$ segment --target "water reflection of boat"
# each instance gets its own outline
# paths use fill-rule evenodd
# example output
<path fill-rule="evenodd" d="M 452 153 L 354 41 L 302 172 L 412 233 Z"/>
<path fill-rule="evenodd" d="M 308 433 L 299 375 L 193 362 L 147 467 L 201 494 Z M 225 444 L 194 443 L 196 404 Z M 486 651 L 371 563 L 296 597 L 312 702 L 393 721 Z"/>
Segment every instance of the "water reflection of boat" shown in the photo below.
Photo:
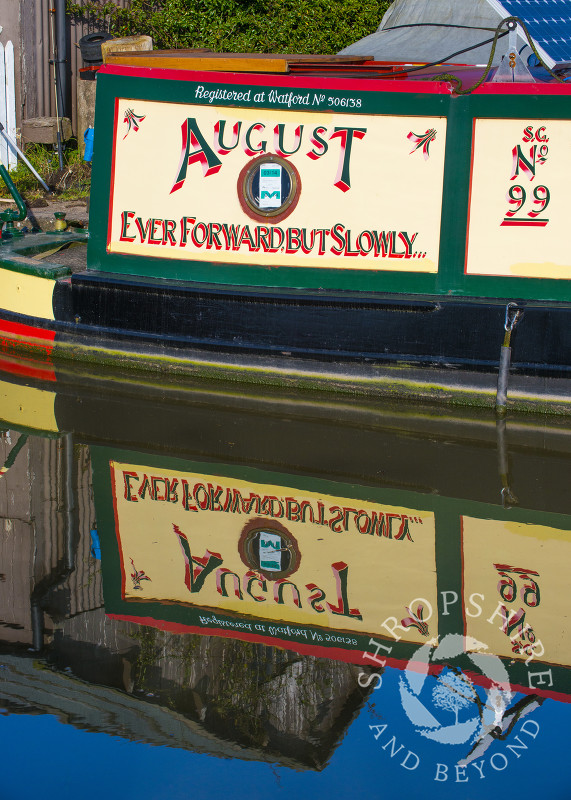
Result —
<path fill-rule="evenodd" d="M 287 396 L 270 396 L 262 414 L 262 398 L 206 390 L 203 386 L 152 396 L 135 406 L 128 401 L 141 390 L 129 385 L 94 394 L 95 377 L 73 390 L 64 378 L 56 385 L 19 378 L 14 368 L 1 385 L 5 411 L 14 409 L 10 425 L 71 431 L 90 448 L 83 450 L 83 482 L 89 462 L 94 466 L 94 508 L 87 506 L 84 515 L 97 522 L 107 613 L 113 617 L 146 622 L 172 632 L 204 633 L 290 648 L 294 651 L 375 666 L 367 653 L 373 637 L 386 649 L 386 664 L 403 665 L 424 643 L 458 632 L 486 645 L 508 665 L 511 681 L 529 692 L 530 659 L 547 665 L 552 684 L 537 687 L 538 695 L 566 695 L 568 659 L 564 621 L 551 588 L 568 559 L 570 511 L 562 466 L 568 456 L 569 432 L 559 419 L 517 418 L 492 424 L 488 418 L 465 414 L 445 417 L 422 410 L 297 403 Z M 263 537 L 279 545 L 280 559 L 272 568 L 260 560 Z M 469 485 L 457 476 L 469 466 L 486 476 L 482 484 Z M 65 561 L 54 566 L 50 591 L 67 580 Z M 75 459 L 68 433 L 64 441 L 62 465 Z M 58 480 L 63 489 L 70 484 L 63 471 Z M 60 516 L 64 533 L 72 517 Z M 128 410 L 122 418 L 114 412 L 122 404 Z"/>
<path fill-rule="evenodd" d="M 461 411 L 445 416 L 435 409 L 295 398 L 287 393 L 241 393 L 220 383 L 171 386 L 116 381 L 111 375 L 30 374 L 30 361 L 5 361 L 0 386 L 2 416 L 0 450 L 0 512 L 7 535 L 0 540 L 0 559 L 6 579 L 0 582 L 0 636 L 3 658 L 2 705 L 11 713 L 48 712 L 78 727 L 219 756 L 264 761 L 297 769 L 323 770 L 358 714 L 365 714 L 384 754 L 390 747 L 410 770 L 431 746 L 450 740 L 461 770 L 533 742 L 534 726 L 547 697 L 567 701 L 571 692 L 567 623 L 559 602 L 559 588 L 569 555 L 571 511 L 565 485 L 570 433 L 562 418 L 507 418 L 496 423 L 485 415 Z M 500 606 L 517 612 L 505 620 Z M 483 480 L 465 480 L 466 469 Z"/>
<path fill-rule="evenodd" d="M 569 260 L 566 245 L 565 182 L 569 128 L 564 60 L 550 60 L 557 74 L 541 68 L 532 75 L 521 58 L 522 38 L 545 66 L 545 58 L 513 17 L 502 20 L 491 38 L 507 56 L 495 76 L 465 94 L 450 62 L 417 66 L 373 61 L 365 55 L 315 57 L 159 52 L 113 56 L 97 75 L 97 142 L 86 269 L 75 270 L 56 254 L 53 263 L 40 258 L 59 246 L 85 240 L 85 233 L 41 234 L 19 240 L 3 236 L 1 270 L 2 304 L 0 324 L 4 350 L 190 374 L 361 393 L 382 393 L 493 404 L 499 362 L 513 343 L 511 399 L 522 408 L 550 404 L 568 411 Z M 140 164 L 153 164 L 157 152 L 163 153 L 163 166 L 150 175 Z"/>
<path fill-rule="evenodd" d="M 0 479 L 0 510 L 4 534 L 0 543 L 0 562 L 5 570 L 0 579 L 0 647 L 2 654 L 1 706 L 9 713 L 47 713 L 84 730 L 99 730 L 128 739 L 218 756 L 270 762 L 295 769 L 322 769 L 360 706 L 366 693 L 358 684 L 358 667 L 236 640 L 209 636 L 177 635 L 117 619 L 104 612 L 99 542 L 92 496 L 89 449 L 64 433 L 29 431 L 46 408 L 40 394 L 33 403 L 23 391 L 18 412 L 29 422 L 23 431 L 1 424 L 0 458 L 5 468 Z"/>

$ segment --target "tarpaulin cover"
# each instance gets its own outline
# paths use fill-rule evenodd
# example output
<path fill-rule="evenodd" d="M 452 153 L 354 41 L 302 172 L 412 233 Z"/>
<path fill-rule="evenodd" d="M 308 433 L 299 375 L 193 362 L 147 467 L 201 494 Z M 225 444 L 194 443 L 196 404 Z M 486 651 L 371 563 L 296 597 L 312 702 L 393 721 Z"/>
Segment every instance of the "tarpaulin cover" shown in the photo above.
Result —
<path fill-rule="evenodd" d="M 429 63 L 433 62 L 480 65 L 487 64 L 491 50 L 491 43 L 470 50 L 462 54 L 449 58 L 452 54 L 478 44 L 493 37 L 500 20 L 510 16 L 510 12 L 496 0 L 395 0 L 385 14 L 377 31 L 342 50 L 340 54 L 355 55 L 368 55 L 378 61 L 416 62 Z M 518 31 L 518 48 L 524 60 L 533 53 L 523 33 Z M 499 64 L 507 47 L 507 37 L 499 40 L 493 63 L 495 67 Z M 555 62 L 540 48 L 540 53 L 550 68 Z M 547 4 L 560 0 L 543 0 Z M 571 10 L 571 2 L 566 0 L 567 5 Z M 520 17 L 527 23 L 526 17 Z"/>

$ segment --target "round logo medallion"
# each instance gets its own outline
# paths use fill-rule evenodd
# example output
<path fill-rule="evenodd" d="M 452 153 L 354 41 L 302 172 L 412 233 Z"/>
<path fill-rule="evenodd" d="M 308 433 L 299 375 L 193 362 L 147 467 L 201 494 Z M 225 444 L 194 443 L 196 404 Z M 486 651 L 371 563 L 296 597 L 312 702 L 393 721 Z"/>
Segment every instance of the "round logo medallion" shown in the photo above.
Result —
<path fill-rule="evenodd" d="M 250 217 L 258 221 L 266 221 L 279 222 L 290 214 L 296 207 L 301 189 L 301 181 L 297 169 L 285 159 L 275 155 L 264 155 L 249 162 L 240 173 L 238 181 L 238 196 L 243 210 Z"/>
<path fill-rule="evenodd" d="M 241 534 L 238 547 L 241 559 L 247 566 L 260 573 L 268 580 L 278 580 L 289 576 L 298 569 L 301 558 L 297 542 L 290 532 L 281 524 L 273 520 L 269 521 L 263 518 L 256 518 L 249 521 L 244 527 Z"/>

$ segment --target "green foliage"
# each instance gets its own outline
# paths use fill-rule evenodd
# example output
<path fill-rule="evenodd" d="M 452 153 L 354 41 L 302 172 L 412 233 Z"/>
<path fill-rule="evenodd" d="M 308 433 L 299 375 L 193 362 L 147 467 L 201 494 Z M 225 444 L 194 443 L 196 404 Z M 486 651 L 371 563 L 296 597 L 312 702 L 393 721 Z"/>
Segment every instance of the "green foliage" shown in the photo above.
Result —
<path fill-rule="evenodd" d="M 148 676 L 147 671 L 151 668 L 157 665 L 160 655 L 160 648 L 158 645 L 158 640 L 157 631 L 150 627 L 141 625 L 136 631 L 130 634 L 130 638 L 137 640 L 139 643 L 139 652 L 136 663 L 136 684 L 141 689 L 146 688 Z"/>
<path fill-rule="evenodd" d="M 110 31 L 115 37 L 146 34 L 153 37 L 154 46 L 161 49 L 206 47 L 218 52 L 262 52 L 332 54 L 362 37 L 375 31 L 391 0 L 164 0 L 158 3 L 151 0 L 132 0 L 128 9 L 122 9 L 105 0 L 85 0 L 81 3 L 67 0 L 68 13 L 77 18 L 86 18 L 93 24 Z"/>
<path fill-rule="evenodd" d="M 64 151 L 64 169 L 60 171 L 58 155 L 51 146 L 35 143 L 26 145 L 25 152 L 26 156 L 39 174 L 62 200 L 73 200 L 85 197 L 89 194 L 91 175 L 91 166 L 82 160 L 82 156 L 76 146 L 67 147 Z M 25 200 L 30 201 L 40 197 L 45 194 L 37 179 L 24 163 L 19 158 L 16 168 L 10 172 L 10 176 L 16 187 Z M 0 197 L 9 197 L 9 191 L 0 178 Z"/>

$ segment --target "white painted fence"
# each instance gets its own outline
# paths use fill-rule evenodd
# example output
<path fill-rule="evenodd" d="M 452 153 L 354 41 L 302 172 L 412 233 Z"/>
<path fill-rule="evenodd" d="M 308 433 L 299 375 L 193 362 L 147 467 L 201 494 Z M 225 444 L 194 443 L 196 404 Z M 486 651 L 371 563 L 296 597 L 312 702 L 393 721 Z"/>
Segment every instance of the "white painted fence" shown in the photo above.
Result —
<path fill-rule="evenodd" d="M 16 141 L 16 116 L 15 93 L 14 62 L 14 49 L 13 44 L 10 40 L 5 46 L 0 42 L 0 122 L 11 139 Z M 0 135 L 0 159 L 1 163 L 11 169 L 15 168 L 17 161 L 16 151 Z"/>

